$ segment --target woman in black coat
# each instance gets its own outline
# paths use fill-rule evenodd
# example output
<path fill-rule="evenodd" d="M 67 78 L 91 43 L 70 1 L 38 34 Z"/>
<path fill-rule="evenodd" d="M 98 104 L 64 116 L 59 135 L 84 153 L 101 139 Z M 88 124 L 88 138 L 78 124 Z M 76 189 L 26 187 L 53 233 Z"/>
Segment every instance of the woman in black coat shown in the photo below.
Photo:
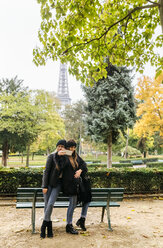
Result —
<path fill-rule="evenodd" d="M 50 154 L 47 159 L 46 166 L 46 167 L 43 173 L 42 185 L 42 189 L 44 196 L 45 207 L 44 208 L 44 217 L 43 222 L 41 228 L 41 232 L 40 236 L 41 238 L 45 238 L 46 234 L 46 227 L 47 229 L 47 236 L 49 237 L 53 237 L 52 226 L 51 216 L 53 208 L 54 203 L 57 199 L 58 195 L 62 188 L 62 174 L 63 166 L 62 168 L 64 156 L 60 156 L 65 154 L 64 152 L 66 144 L 66 140 L 59 140 L 57 144 L 56 145 L 56 152 Z"/>
<path fill-rule="evenodd" d="M 69 199 L 70 203 L 67 212 L 67 219 L 66 232 L 73 234 L 78 234 L 78 231 L 73 228 L 72 222 L 74 210 L 76 206 L 79 201 L 81 202 L 82 200 L 83 205 L 80 218 L 77 222 L 76 224 L 81 227 L 84 231 L 86 230 L 85 225 L 85 221 L 89 204 L 91 200 L 91 188 L 89 187 L 85 188 L 85 192 L 82 192 L 83 184 L 86 180 L 87 169 L 86 164 L 83 160 L 76 152 L 76 142 L 73 140 L 69 140 L 66 145 L 66 148 L 73 152 L 71 156 L 64 156 L 67 157 L 63 159 L 65 159 L 63 172 L 62 177 L 63 189 L 63 193 L 68 196 L 69 196 Z"/>

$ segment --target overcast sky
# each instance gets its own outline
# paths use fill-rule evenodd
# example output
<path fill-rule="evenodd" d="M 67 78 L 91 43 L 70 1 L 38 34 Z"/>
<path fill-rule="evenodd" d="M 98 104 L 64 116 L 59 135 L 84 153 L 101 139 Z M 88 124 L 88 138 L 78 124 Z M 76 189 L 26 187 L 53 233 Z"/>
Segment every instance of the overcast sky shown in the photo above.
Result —
<path fill-rule="evenodd" d="M 0 0 L 0 79 L 5 78 L 9 79 L 17 75 L 19 79 L 24 79 L 24 86 L 27 86 L 31 89 L 44 89 L 49 91 L 53 91 L 57 92 L 57 89 L 59 77 L 59 61 L 55 62 L 49 61 L 46 66 L 42 66 L 36 67 L 32 60 L 33 59 L 32 54 L 33 50 L 39 43 L 37 36 L 41 21 L 40 12 L 40 6 L 36 0 Z M 80 88 L 80 82 L 77 82 L 74 77 L 68 75 L 69 88 L 70 96 L 73 102 L 83 98 L 83 94 Z M 155 72 L 154 68 L 147 66 L 144 74 L 154 77 Z M 139 77 L 138 73 L 135 78 Z M 136 78 L 135 81 L 136 84 Z"/>

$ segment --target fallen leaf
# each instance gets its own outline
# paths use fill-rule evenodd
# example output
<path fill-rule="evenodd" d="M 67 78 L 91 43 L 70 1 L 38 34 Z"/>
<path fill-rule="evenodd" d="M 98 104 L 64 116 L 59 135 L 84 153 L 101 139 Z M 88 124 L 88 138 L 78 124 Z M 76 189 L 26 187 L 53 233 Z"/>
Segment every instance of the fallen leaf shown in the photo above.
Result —
<path fill-rule="evenodd" d="M 90 234 L 88 233 L 81 233 L 82 236 L 90 236 Z"/>
<path fill-rule="evenodd" d="M 127 219 L 131 219 L 131 217 L 127 217 Z"/>
<path fill-rule="evenodd" d="M 148 236 L 144 235 L 142 236 L 145 238 L 150 238 Z"/>
<path fill-rule="evenodd" d="M 19 233 L 24 231 L 26 229 L 22 229 L 15 231 L 15 233 Z"/>

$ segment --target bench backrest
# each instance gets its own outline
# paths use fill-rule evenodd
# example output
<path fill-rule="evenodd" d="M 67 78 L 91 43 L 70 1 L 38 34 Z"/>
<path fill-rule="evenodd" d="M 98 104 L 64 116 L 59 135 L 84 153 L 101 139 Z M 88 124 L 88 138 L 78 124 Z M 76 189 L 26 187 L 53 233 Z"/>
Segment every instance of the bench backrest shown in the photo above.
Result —
<path fill-rule="evenodd" d="M 123 195 L 124 189 L 122 188 L 93 188 L 91 189 L 92 193 L 92 201 L 96 202 L 99 201 L 107 202 L 108 199 L 113 202 L 122 201 L 123 199 Z M 43 202 L 44 200 L 42 190 L 41 188 L 18 188 L 17 193 L 17 202 L 33 202 L 33 201 L 35 197 L 36 202 Z M 69 201 L 69 198 L 65 196 L 64 196 L 62 192 L 60 192 L 59 197 L 58 195 L 57 201 Z"/>

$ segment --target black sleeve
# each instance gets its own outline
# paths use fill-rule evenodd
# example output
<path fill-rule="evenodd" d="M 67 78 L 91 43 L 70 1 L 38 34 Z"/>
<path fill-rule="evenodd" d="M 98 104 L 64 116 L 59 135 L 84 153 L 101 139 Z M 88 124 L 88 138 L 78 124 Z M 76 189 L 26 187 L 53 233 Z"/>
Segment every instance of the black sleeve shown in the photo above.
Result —
<path fill-rule="evenodd" d="M 77 158 L 79 165 L 79 169 L 81 169 L 82 170 L 82 174 L 88 173 L 86 172 L 88 171 L 86 162 L 78 155 L 78 160 Z"/>
<path fill-rule="evenodd" d="M 53 158 L 53 154 L 50 154 L 47 159 L 46 164 L 45 170 L 43 172 L 42 184 L 42 188 L 48 188 L 49 175 L 51 171 L 52 164 Z"/>

